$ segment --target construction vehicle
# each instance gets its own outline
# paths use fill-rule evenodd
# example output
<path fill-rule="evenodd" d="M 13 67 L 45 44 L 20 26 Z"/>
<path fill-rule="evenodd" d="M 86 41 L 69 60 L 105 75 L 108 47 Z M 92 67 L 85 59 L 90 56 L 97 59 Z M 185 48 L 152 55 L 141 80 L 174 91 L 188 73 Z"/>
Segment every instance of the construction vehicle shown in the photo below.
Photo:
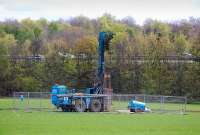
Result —
<path fill-rule="evenodd" d="M 100 32 L 98 42 L 99 42 L 98 51 L 98 72 L 96 76 L 95 82 L 93 87 L 89 88 L 86 88 L 84 93 L 76 93 L 75 89 L 70 90 L 66 87 L 68 86 L 61 85 L 55 84 L 57 85 L 52 86 L 51 100 L 52 104 L 56 106 L 57 108 L 61 108 L 63 112 L 64 111 L 73 111 L 80 112 L 89 111 L 96 112 L 105 111 L 109 111 L 111 104 L 111 97 L 112 91 L 110 78 L 110 74 L 107 72 L 105 72 L 105 51 L 110 49 L 109 48 L 110 42 L 113 37 L 113 33 L 109 32 Z"/>

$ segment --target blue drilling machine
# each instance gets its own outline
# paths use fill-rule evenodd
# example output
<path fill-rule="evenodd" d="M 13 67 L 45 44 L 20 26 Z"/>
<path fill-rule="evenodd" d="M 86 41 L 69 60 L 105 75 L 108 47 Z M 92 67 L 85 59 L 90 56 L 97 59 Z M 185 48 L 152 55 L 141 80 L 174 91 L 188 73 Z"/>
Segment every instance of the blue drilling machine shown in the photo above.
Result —
<path fill-rule="evenodd" d="M 112 91 L 110 78 L 110 74 L 106 72 L 105 71 L 105 50 L 109 50 L 110 42 L 111 41 L 113 37 L 113 33 L 111 32 L 100 32 L 98 42 L 99 42 L 98 49 L 98 73 L 97 73 L 94 86 L 90 88 L 86 88 L 84 93 L 76 93 L 76 89 L 69 90 L 67 86 L 63 85 L 59 85 L 57 84 L 51 87 L 51 100 L 52 104 L 56 106 L 59 110 L 60 107 L 64 112 L 72 112 L 70 111 L 82 112 L 89 111 L 94 112 L 109 111 L 111 104 L 111 97 Z"/>

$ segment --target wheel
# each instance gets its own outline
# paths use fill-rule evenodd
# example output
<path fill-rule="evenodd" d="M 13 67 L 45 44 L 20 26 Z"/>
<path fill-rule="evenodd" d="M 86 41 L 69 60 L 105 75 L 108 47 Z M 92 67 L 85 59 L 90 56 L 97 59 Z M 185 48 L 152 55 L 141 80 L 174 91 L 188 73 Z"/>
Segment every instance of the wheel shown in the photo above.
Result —
<path fill-rule="evenodd" d="M 91 101 L 90 108 L 92 112 L 100 112 L 101 110 L 101 103 L 99 99 L 94 99 Z"/>
<path fill-rule="evenodd" d="M 62 106 L 61 108 L 63 112 L 68 112 L 68 108 L 66 106 Z"/>
<path fill-rule="evenodd" d="M 62 106 L 61 108 L 63 112 L 69 112 L 71 110 L 66 106 Z"/>
<path fill-rule="evenodd" d="M 136 112 L 136 110 L 134 109 L 130 109 L 130 112 Z"/>
<path fill-rule="evenodd" d="M 86 109 L 86 105 L 84 101 L 80 99 L 76 99 L 75 101 L 75 105 L 74 108 L 75 106 L 75 111 L 78 112 L 84 112 Z"/>

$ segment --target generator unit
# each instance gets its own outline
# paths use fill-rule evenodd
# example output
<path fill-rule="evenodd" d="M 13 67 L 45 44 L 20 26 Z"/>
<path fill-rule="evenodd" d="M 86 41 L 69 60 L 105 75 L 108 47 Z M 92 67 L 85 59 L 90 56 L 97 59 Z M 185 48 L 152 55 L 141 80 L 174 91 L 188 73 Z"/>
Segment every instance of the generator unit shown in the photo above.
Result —
<path fill-rule="evenodd" d="M 145 103 L 144 102 L 140 102 L 135 100 L 130 100 L 128 103 L 128 108 L 130 111 L 131 112 L 149 112 L 152 111 L 148 108 L 147 108 Z"/>

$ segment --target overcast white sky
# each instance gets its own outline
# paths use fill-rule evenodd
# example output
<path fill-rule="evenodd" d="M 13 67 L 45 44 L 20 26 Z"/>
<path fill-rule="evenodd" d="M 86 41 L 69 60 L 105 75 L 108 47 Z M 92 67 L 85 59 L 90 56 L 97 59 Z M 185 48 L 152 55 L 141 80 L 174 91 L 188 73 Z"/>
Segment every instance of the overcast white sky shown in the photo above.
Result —
<path fill-rule="evenodd" d="M 29 17 L 33 19 L 46 18 L 49 20 L 62 18 L 66 19 L 72 16 L 84 15 L 91 18 L 95 18 L 100 16 L 105 13 L 109 13 L 115 16 L 120 19 L 127 16 L 132 16 L 136 21 L 136 23 L 141 24 L 146 18 L 150 18 L 155 19 L 166 21 L 181 19 L 185 19 L 191 16 L 196 17 L 200 17 L 200 0 L 0 0 L 0 20 L 4 20 L 6 18 L 12 18 L 21 19 Z"/>

